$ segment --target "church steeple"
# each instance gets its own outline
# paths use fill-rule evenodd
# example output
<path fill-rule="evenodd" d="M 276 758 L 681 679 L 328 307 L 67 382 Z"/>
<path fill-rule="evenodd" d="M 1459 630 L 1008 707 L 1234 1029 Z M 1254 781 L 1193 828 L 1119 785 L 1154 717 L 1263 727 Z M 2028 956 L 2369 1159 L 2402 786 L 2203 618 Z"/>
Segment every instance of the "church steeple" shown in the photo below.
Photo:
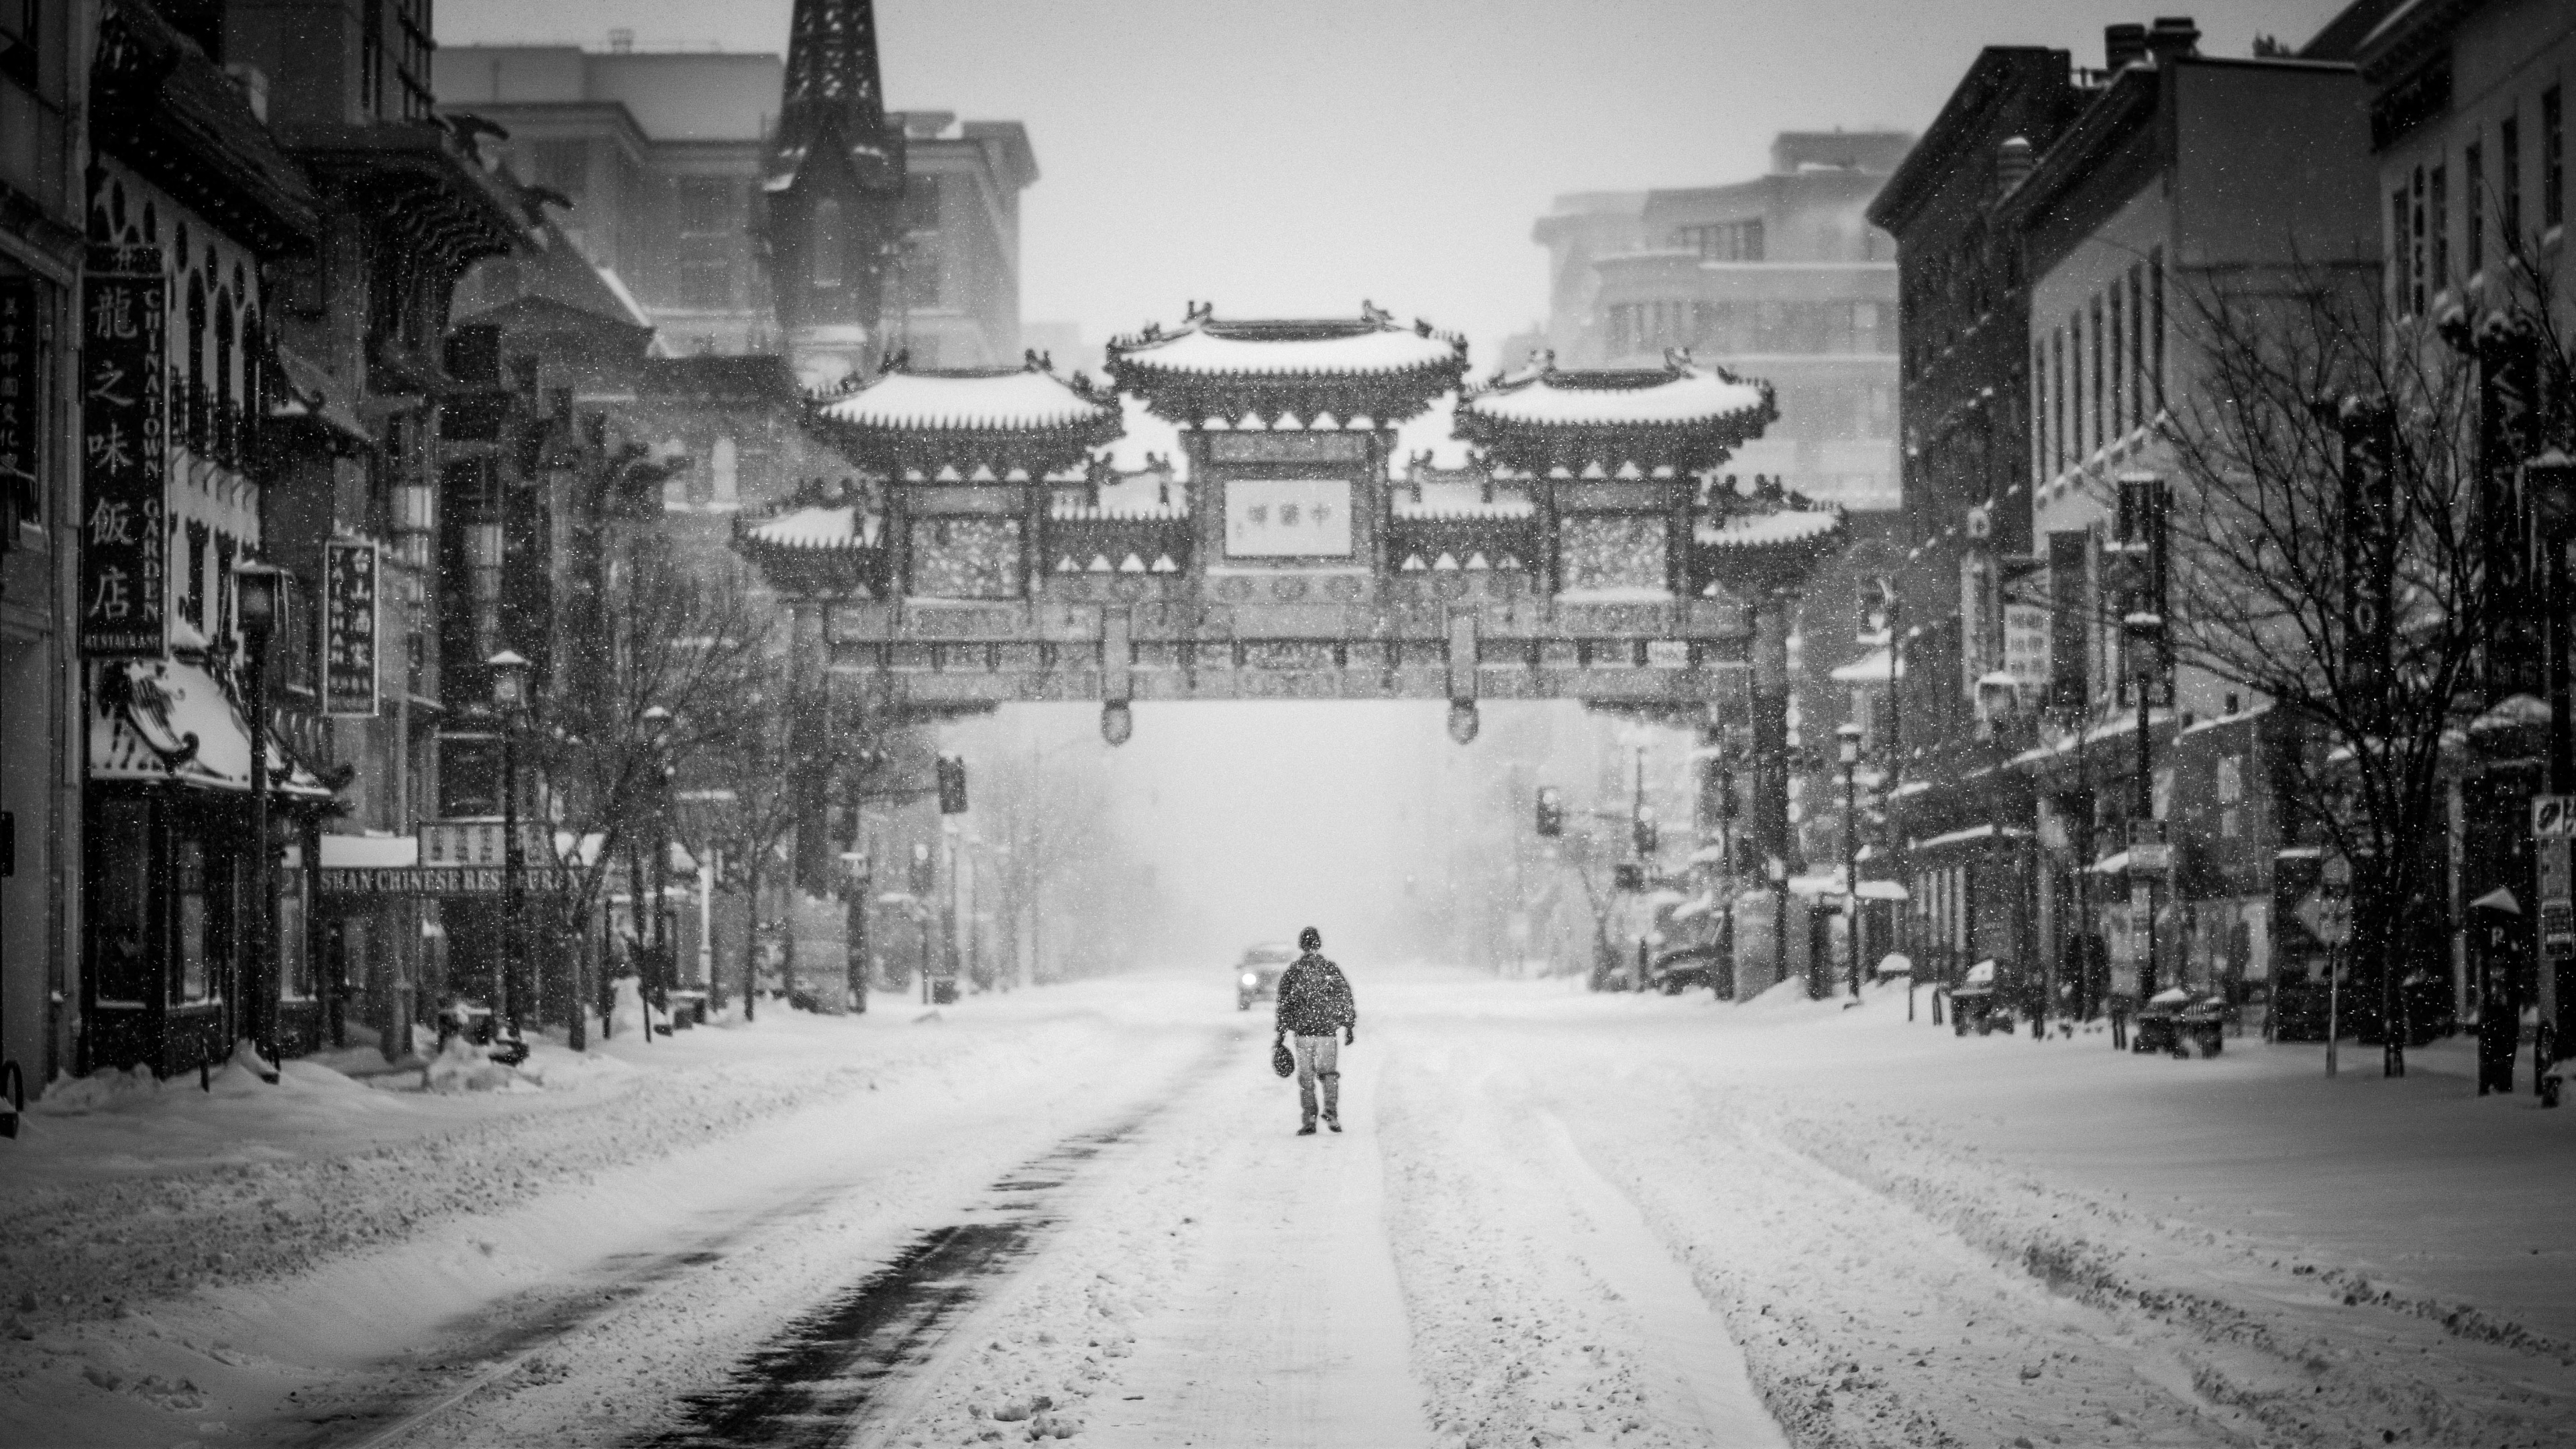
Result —
<path fill-rule="evenodd" d="M 889 255 L 897 240 L 905 174 L 903 131 L 886 118 L 872 0 L 795 0 L 778 127 L 767 166 L 768 235 L 779 318 L 798 374 L 825 386 L 867 366 L 878 336 Z"/>

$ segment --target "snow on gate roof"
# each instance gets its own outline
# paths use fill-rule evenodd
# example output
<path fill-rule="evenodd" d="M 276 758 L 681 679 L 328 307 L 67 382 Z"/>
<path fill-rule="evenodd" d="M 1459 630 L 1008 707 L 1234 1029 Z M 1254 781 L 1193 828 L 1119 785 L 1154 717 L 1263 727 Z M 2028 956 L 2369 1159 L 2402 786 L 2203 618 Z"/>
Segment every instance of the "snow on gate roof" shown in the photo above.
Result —
<path fill-rule="evenodd" d="M 1084 428 L 1117 418 L 1116 404 L 1087 388 L 1032 366 L 1005 370 L 889 371 L 849 394 L 819 406 L 819 416 L 835 423 L 871 429 L 991 432 Z"/>

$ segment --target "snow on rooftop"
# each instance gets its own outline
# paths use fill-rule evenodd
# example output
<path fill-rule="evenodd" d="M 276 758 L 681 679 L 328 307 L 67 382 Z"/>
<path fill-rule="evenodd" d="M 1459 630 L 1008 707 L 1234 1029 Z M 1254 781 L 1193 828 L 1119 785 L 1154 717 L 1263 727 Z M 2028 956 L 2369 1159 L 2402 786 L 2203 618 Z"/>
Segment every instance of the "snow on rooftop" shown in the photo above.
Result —
<path fill-rule="evenodd" d="M 1843 526 L 1840 513 L 1827 510 L 1783 510 L 1769 513 L 1732 515 L 1716 523 L 1702 521 L 1694 530 L 1695 541 L 1702 546 L 1735 547 L 1772 546 L 1809 541 L 1829 535 Z"/>
<path fill-rule="evenodd" d="M 1527 519 L 1535 513 L 1535 502 L 1525 488 L 1491 487 L 1471 479 L 1409 483 L 1398 481 L 1391 488 L 1392 512 L 1397 519 L 1426 521 L 1448 519 Z"/>
<path fill-rule="evenodd" d="M 820 408 L 822 416 L 832 421 L 866 427 L 993 431 L 1073 427 L 1095 422 L 1111 415 L 1109 404 L 1086 396 L 1049 371 L 1024 369 L 1001 373 L 937 373 L 891 372 Z"/>
<path fill-rule="evenodd" d="M 1187 489 L 1166 470 L 1155 469 L 1123 475 L 1099 486 L 1097 506 L 1085 501 L 1082 492 L 1071 488 L 1059 489 L 1050 507 L 1050 518 L 1060 521 L 1175 520 L 1190 516 Z"/>
<path fill-rule="evenodd" d="M 1761 388 L 1710 370 L 1686 366 L 1660 381 L 1621 385 L 1628 374 L 1527 373 L 1469 397 L 1463 405 L 1480 416 L 1511 422 L 1563 426 L 1683 425 L 1761 411 L 1765 402 Z"/>
<path fill-rule="evenodd" d="M 1114 345 L 1129 364 L 1163 371 L 1218 376 L 1383 375 L 1454 366 L 1461 355 L 1447 336 L 1384 324 L 1357 331 L 1358 323 L 1320 323 L 1307 327 L 1263 327 L 1213 322 L 1173 334 Z"/>
<path fill-rule="evenodd" d="M 776 547 L 803 549 L 862 548 L 879 546 L 883 519 L 875 515 L 861 516 L 856 505 L 818 505 L 799 508 L 746 528 L 744 533 L 753 540 Z"/>

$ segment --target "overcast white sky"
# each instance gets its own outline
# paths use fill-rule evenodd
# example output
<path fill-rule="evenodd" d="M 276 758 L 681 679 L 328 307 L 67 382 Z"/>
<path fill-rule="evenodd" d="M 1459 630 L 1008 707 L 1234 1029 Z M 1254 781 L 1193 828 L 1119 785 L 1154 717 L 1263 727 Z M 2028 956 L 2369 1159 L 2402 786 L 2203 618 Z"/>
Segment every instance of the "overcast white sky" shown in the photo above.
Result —
<path fill-rule="evenodd" d="M 892 105 L 1026 122 L 1044 175 L 1025 198 L 1023 317 L 1080 322 L 1088 345 L 1208 297 L 1227 315 L 1351 313 L 1362 299 L 1469 334 L 1480 374 L 1499 360 L 1494 345 L 1544 313 L 1544 256 L 1528 236 L 1558 192 L 1720 183 L 1760 172 L 1776 130 L 1925 126 L 1981 44 L 2054 44 L 2098 65 L 2104 23 L 2152 18 L 2152 11 L 2082 0 L 1065 0 L 878 0 L 884 67 Z M 603 48 L 610 27 L 632 27 L 639 47 L 784 51 L 790 0 L 441 0 L 440 42 L 556 41 Z M 2163 0 L 2164 10 L 2196 10 L 2206 51 L 2243 55 L 2258 32 L 2300 43 L 2340 9 L 2340 0 L 2245 0 L 2195 7 Z"/>

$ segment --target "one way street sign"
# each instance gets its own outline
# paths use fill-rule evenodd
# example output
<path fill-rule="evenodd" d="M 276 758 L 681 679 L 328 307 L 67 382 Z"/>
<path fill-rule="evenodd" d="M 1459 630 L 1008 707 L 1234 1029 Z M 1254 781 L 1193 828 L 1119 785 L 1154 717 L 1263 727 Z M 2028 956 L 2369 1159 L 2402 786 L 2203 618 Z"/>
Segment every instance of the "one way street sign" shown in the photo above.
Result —
<path fill-rule="evenodd" d="M 2347 944 L 2351 932 L 2352 912 L 2349 897 L 2315 890 L 2304 896 L 2293 910 L 2293 915 L 2320 943 L 2332 947 Z"/>

